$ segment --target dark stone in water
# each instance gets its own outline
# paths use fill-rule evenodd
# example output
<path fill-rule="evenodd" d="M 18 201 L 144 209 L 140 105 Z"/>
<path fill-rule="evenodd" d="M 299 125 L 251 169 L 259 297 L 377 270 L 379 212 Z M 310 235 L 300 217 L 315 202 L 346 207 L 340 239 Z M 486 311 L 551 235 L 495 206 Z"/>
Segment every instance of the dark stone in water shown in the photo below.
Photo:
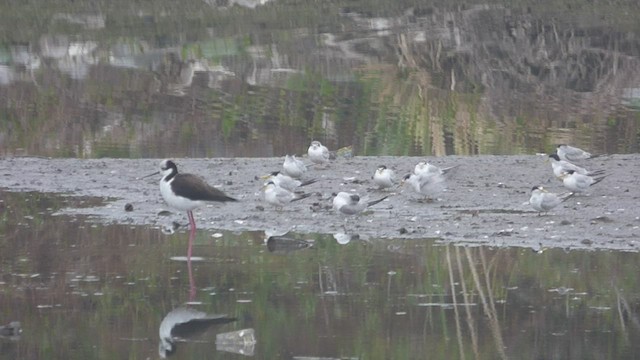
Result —
<path fill-rule="evenodd" d="M 313 246 L 313 242 L 305 240 L 296 239 L 288 237 L 282 236 L 272 236 L 267 239 L 267 247 L 270 252 L 283 253 L 288 253 L 299 250 L 305 249 Z"/>

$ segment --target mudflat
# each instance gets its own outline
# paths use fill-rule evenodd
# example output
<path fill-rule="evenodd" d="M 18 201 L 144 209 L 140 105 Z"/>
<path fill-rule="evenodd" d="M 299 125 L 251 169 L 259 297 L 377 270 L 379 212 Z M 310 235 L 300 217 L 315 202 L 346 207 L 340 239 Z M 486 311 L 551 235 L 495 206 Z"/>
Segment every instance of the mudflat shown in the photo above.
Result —
<path fill-rule="evenodd" d="M 212 204 L 195 211 L 198 228 L 237 231 L 262 231 L 313 233 L 356 233 L 363 239 L 382 242 L 386 238 L 422 238 L 467 245 L 516 246 L 537 249 L 550 247 L 638 251 L 640 244 L 640 154 L 618 154 L 601 156 L 578 164 L 590 170 L 604 170 L 607 177 L 585 194 L 577 194 L 548 213 L 541 216 L 528 205 L 531 188 L 539 184 L 552 192 L 568 192 L 554 175 L 545 155 L 414 157 L 365 157 L 339 158 L 324 166 L 310 166 L 302 180 L 318 179 L 312 184 L 299 189 L 312 196 L 278 210 L 263 201 L 261 189 L 266 181 L 260 177 L 282 168 L 282 158 L 252 158 L 174 159 L 181 172 L 196 174 L 240 201 L 236 203 Z M 187 224 L 186 214 L 170 209 L 161 198 L 158 185 L 161 175 L 140 179 L 158 170 L 160 159 L 57 159 L 30 157 L 8 157 L 0 159 L 0 187 L 5 191 L 32 191 L 79 196 L 101 197 L 107 199 L 102 206 L 63 209 L 58 213 L 68 215 L 88 215 L 92 221 L 162 227 L 175 222 Z M 387 190 L 378 190 L 371 177 L 379 165 L 395 170 L 398 181 L 421 160 L 442 167 L 458 166 L 446 176 L 447 189 L 433 201 L 425 201 L 408 184 Z M 331 210 L 332 194 L 340 191 L 354 192 L 370 200 L 388 197 L 360 215 L 346 216 Z"/>

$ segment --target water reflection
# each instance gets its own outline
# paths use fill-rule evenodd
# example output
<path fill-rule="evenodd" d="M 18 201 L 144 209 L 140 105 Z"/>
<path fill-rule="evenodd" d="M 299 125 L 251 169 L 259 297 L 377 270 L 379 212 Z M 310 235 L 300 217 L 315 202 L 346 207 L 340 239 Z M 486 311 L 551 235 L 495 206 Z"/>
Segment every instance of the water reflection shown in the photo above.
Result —
<path fill-rule="evenodd" d="M 203 259 L 193 262 L 190 276 L 184 262 L 170 260 L 175 256 L 184 256 L 184 231 L 166 237 L 159 229 L 115 225 L 103 226 L 49 214 L 68 200 L 34 194 L 0 193 L 4 210 L 0 223 L 0 295 L 0 324 L 19 320 L 25 330 L 17 342 L 0 338 L 3 354 L 18 354 L 25 358 L 156 358 L 160 318 L 181 318 L 181 313 L 225 314 L 238 320 L 220 327 L 212 326 L 201 338 L 177 349 L 183 359 L 211 357 L 213 333 L 225 332 L 216 336 L 217 359 L 237 358 L 228 349 L 262 358 L 319 357 L 412 358 L 414 354 L 430 354 L 432 358 L 553 358 L 562 357 L 589 358 L 593 353 L 602 358 L 633 359 L 640 349 L 635 339 L 639 334 L 640 289 L 637 280 L 639 253 L 547 250 L 538 254 L 527 249 L 472 247 L 439 244 L 427 239 L 351 241 L 341 246 L 332 236 L 285 234 L 274 235 L 292 239 L 314 240 L 312 249 L 288 252 L 288 256 L 275 256 L 269 250 L 264 233 L 196 233 L 193 250 Z M 228 346 L 249 343 L 251 337 L 260 339 L 254 346 Z M 197 283 L 195 297 L 189 292 Z"/>
<path fill-rule="evenodd" d="M 298 239 L 291 236 L 270 236 L 265 239 L 265 243 L 269 252 L 279 254 L 287 254 L 312 247 L 314 243 L 313 240 Z"/>
<path fill-rule="evenodd" d="M 195 232 L 190 230 L 189 239 L 189 246 L 187 254 L 187 264 L 190 289 L 189 294 L 189 301 L 194 301 L 196 294 L 197 289 L 193 275 L 192 264 L 193 260 L 191 254 L 191 247 L 195 237 Z"/>
<path fill-rule="evenodd" d="M 180 342 L 192 341 L 196 339 L 211 327 L 215 325 L 220 325 L 236 321 L 236 319 L 222 314 L 210 314 L 198 310 L 191 306 L 185 305 L 176 308 L 167 313 L 160 323 L 159 332 L 160 339 L 159 350 L 159 354 L 161 358 L 165 358 L 174 354 L 177 350 L 177 343 Z"/>
<path fill-rule="evenodd" d="M 159 335 L 160 339 L 158 351 L 160 357 L 164 358 L 176 354 L 178 342 L 208 342 L 199 340 L 212 326 L 234 322 L 238 319 L 222 314 L 212 314 L 196 309 L 197 305 L 203 305 L 195 299 L 198 290 L 193 273 L 192 262 L 197 261 L 203 261 L 203 258 L 191 256 L 191 248 L 195 238 L 196 231 L 189 231 L 189 246 L 187 252 L 186 260 L 189 283 L 189 298 L 188 302 L 169 311 L 162 320 L 159 327 Z M 224 351 L 246 355 L 253 355 L 253 348 L 256 342 L 253 329 L 245 329 L 226 333 L 220 333 L 216 335 L 216 348 L 220 351 Z M 182 257 L 172 257 L 172 260 L 182 260 Z"/>
<path fill-rule="evenodd" d="M 88 13 L 82 0 L 68 13 L 43 1 L 37 8 L 22 4 L 2 5 L 4 25 L 0 27 L 5 43 L 0 46 L 0 94 L 4 100 L 0 107 L 7 120 L 0 128 L 0 145 L 4 153 L 82 157 L 211 157 L 276 156 L 303 152 L 311 140 L 320 140 L 332 150 L 352 145 L 357 155 L 502 154 L 548 152 L 557 143 L 573 143 L 601 153 L 638 152 L 638 108 L 640 72 L 636 3 L 555 6 L 543 11 L 535 3 L 470 5 L 452 7 L 401 1 L 391 4 L 361 1 L 325 4 L 319 17 L 316 1 L 292 5 L 275 1 L 188 1 L 185 5 L 165 4 L 166 12 L 142 3 L 125 13 L 109 5 Z M 42 27 L 39 19 L 52 19 L 52 26 Z"/>
<path fill-rule="evenodd" d="M 6 325 L 0 326 L 0 338 L 3 338 L 15 341 L 19 340 L 22 329 L 20 321 L 12 321 Z"/>
<path fill-rule="evenodd" d="M 340 232 L 332 235 L 338 244 L 343 245 L 349 244 L 351 241 L 358 240 L 363 240 L 365 239 L 361 238 L 359 234 L 350 234 L 342 232 Z"/>

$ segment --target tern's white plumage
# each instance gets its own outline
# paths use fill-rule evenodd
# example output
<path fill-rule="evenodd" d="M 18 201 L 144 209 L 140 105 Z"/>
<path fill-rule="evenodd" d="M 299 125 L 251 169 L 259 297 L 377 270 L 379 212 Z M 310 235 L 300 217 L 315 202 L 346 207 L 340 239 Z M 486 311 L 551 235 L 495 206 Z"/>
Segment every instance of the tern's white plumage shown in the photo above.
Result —
<path fill-rule="evenodd" d="M 297 159 L 295 155 L 290 155 L 286 154 L 283 165 L 283 173 L 293 178 L 300 178 L 307 170 L 307 168 L 303 161 Z"/>
<path fill-rule="evenodd" d="M 594 157 L 592 154 L 586 151 L 579 148 L 564 144 L 559 144 L 556 149 L 556 153 L 561 160 L 570 161 L 568 162 L 588 159 Z"/>
<path fill-rule="evenodd" d="M 368 207 L 372 206 L 382 201 L 387 198 L 386 196 L 380 199 L 367 202 L 367 201 L 361 199 L 359 195 L 345 192 L 338 192 L 333 199 L 333 208 L 337 211 L 343 214 L 348 215 L 354 215 L 362 212 Z"/>
<path fill-rule="evenodd" d="M 569 190 L 573 192 L 580 193 L 587 191 L 591 186 L 596 184 L 603 180 L 607 176 L 593 177 L 586 175 L 580 174 L 572 170 L 570 170 L 562 176 L 563 181 L 563 185 Z"/>
<path fill-rule="evenodd" d="M 414 190 L 416 192 L 428 198 L 438 194 L 444 190 L 446 186 L 444 176 L 438 172 L 423 171 L 423 172 L 416 174 L 408 174 L 404 176 L 403 181 L 405 183 L 409 183 Z"/>
<path fill-rule="evenodd" d="M 554 208 L 571 197 L 574 194 L 570 192 L 568 193 L 559 194 L 547 192 L 545 189 L 540 186 L 536 186 L 532 188 L 531 195 L 529 201 L 530 205 L 538 212 L 546 212 Z"/>
<path fill-rule="evenodd" d="M 392 169 L 388 169 L 385 165 L 380 165 L 376 170 L 373 176 L 373 180 L 376 185 L 381 189 L 389 188 L 396 184 L 396 178 L 395 173 Z"/>
<path fill-rule="evenodd" d="M 279 171 L 275 171 L 266 176 L 261 177 L 265 178 L 275 183 L 275 185 L 290 191 L 296 191 L 297 188 L 311 184 L 317 182 L 317 180 L 313 179 L 305 181 L 298 180 L 286 175 Z"/>
<path fill-rule="evenodd" d="M 310 194 L 298 194 L 277 186 L 273 181 L 269 181 L 264 188 L 264 198 L 266 202 L 276 207 L 277 208 L 281 208 L 286 205 L 294 201 L 299 201 L 312 195 Z"/>
<path fill-rule="evenodd" d="M 324 164 L 328 162 L 330 158 L 330 153 L 327 147 L 323 145 L 318 141 L 312 141 L 308 149 L 308 156 L 311 161 L 316 164 Z"/>
<path fill-rule="evenodd" d="M 584 168 L 574 164 L 568 161 L 560 159 L 557 154 L 550 154 L 549 158 L 551 162 L 553 172 L 556 177 L 560 178 L 566 173 L 571 170 L 583 175 L 591 175 L 600 174 L 602 171 L 590 172 Z"/>
<path fill-rule="evenodd" d="M 415 165 L 413 173 L 417 175 L 424 174 L 434 174 L 445 175 L 453 169 L 458 168 L 458 165 L 453 166 L 445 168 L 441 168 L 424 161 L 421 161 Z"/>

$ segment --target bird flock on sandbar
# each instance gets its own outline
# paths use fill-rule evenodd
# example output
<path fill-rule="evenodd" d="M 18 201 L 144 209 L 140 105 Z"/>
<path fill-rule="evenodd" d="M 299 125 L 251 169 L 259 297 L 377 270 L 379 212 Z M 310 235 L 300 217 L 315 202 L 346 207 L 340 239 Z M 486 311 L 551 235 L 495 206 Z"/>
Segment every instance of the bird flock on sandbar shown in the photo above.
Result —
<path fill-rule="evenodd" d="M 261 190 L 262 198 L 265 203 L 280 211 L 291 203 L 303 200 L 310 197 L 312 193 L 304 193 L 304 187 L 317 182 L 317 179 L 301 180 L 309 168 L 318 166 L 327 167 L 337 156 L 318 141 L 312 141 L 307 152 L 308 163 L 294 155 L 285 155 L 282 168 L 261 177 L 265 182 Z M 558 145 L 555 153 L 548 155 L 554 177 L 559 179 L 568 191 L 563 193 L 553 193 L 538 185 L 531 189 L 529 204 L 538 214 L 545 213 L 577 194 L 586 192 L 594 185 L 604 180 L 606 176 L 603 170 L 591 171 L 572 163 L 597 157 L 588 152 L 569 145 Z M 196 226 L 192 211 L 208 202 L 228 202 L 237 200 L 218 189 L 208 184 L 198 176 L 178 172 L 177 165 L 172 160 L 166 159 L 160 163 L 160 171 L 150 175 L 163 174 L 160 183 L 160 193 L 167 204 L 173 208 L 187 212 L 192 234 L 195 230 Z M 376 168 L 371 178 L 380 191 L 388 191 L 407 185 L 423 198 L 419 201 L 429 202 L 446 189 L 447 178 L 452 175 L 459 166 L 439 167 L 424 161 L 417 163 L 410 172 L 398 179 L 394 170 L 382 165 Z M 356 193 L 342 191 L 332 194 L 332 209 L 339 214 L 348 215 L 356 215 L 385 200 L 391 193 L 374 200 Z"/>
<path fill-rule="evenodd" d="M 562 193 L 556 193 L 550 192 L 541 186 L 534 186 L 531 191 L 529 202 L 533 209 L 537 210 L 539 215 L 544 212 L 547 212 L 577 194 L 587 192 L 590 187 L 604 180 L 606 176 L 603 170 L 590 171 L 573 163 L 573 161 L 577 161 L 591 159 L 597 157 L 586 151 L 566 144 L 557 145 L 556 153 L 550 154 L 548 156 L 551 163 L 553 175 L 557 178 L 562 181 L 564 187 L 570 191 Z"/>

